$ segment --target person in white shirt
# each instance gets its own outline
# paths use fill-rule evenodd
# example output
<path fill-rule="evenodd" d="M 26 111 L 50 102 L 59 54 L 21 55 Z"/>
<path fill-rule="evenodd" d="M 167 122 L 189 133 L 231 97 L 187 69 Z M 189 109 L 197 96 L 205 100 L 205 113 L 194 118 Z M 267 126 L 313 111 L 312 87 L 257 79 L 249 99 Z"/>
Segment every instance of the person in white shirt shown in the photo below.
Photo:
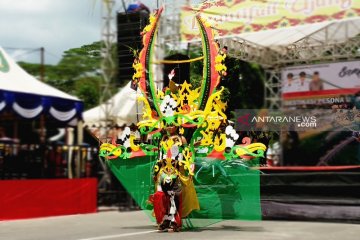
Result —
<path fill-rule="evenodd" d="M 296 91 L 299 92 L 309 91 L 309 82 L 306 78 L 306 73 L 302 71 L 302 72 L 299 73 L 299 79 L 296 83 Z"/>
<path fill-rule="evenodd" d="M 287 80 L 283 86 L 283 93 L 295 92 L 296 90 L 296 84 L 293 78 L 293 73 L 288 73 L 287 76 Z"/>

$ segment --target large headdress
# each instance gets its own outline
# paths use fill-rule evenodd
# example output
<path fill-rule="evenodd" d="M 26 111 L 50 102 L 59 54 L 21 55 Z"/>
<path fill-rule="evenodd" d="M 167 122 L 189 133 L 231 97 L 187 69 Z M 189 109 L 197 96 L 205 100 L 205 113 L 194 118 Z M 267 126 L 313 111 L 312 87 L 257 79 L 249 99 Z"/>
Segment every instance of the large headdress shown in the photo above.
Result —
<path fill-rule="evenodd" d="M 144 102 L 144 107 L 143 120 L 137 124 L 142 134 L 152 135 L 154 139 L 161 141 L 161 130 L 173 126 L 178 127 L 179 134 L 183 134 L 186 129 L 191 129 L 191 138 L 187 145 L 182 149 L 186 165 L 191 164 L 194 160 L 196 155 L 200 156 L 224 159 L 230 159 L 239 158 L 244 155 L 261 156 L 266 147 L 263 144 L 259 143 L 241 145 L 236 146 L 235 143 L 239 137 L 231 126 L 227 126 L 228 124 L 225 113 L 226 103 L 221 101 L 221 94 L 224 89 L 218 87 L 222 75 L 227 70 L 223 63 L 225 55 L 220 52 L 218 44 L 214 40 L 214 34 L 212 28 L 198 15 L 196 19 L 199 26 L 202 41 L 203 59 L 203 76 L 199 88 L 193 89 L 190 83 L 186 81 L 177 88 L 177 92 L 169 91 L 164 91 L 155 85 L 154 76 L 152 65 L 159 19 L 163 9 L 161 8 L 157 12 L 150 16 L 150 24 L 143 29 L 143 44 L 144 46 L 134 64 L 134 67 L 136 71 L 133 77 L 133 81 L 137 83 L 143 95 L 138 99 Z M 136 156 L 139 156 L 139 150 L 146 154 L 151 154 L 152 150 L 159 150 L 156 144 L 144 146 L 135 146 L 131 140 L 131 151 L 126 151 L 121 145 L 122 151 L 117 151 L 116 155 L 120 157 L 130 157 L 136 152 Z M 104 145 L 107 147 L 103 154 L 109 156 L 109 145 Z M 114 147 L 112 151 L 114 151 L 120 147 Z M 224 151 L 227 147 L 229 151 Z"/>

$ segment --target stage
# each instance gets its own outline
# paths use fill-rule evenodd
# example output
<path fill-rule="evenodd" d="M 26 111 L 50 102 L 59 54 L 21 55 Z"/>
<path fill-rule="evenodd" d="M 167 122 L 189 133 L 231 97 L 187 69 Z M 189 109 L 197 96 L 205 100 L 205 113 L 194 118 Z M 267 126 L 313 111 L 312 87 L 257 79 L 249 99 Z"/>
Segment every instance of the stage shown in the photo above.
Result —
<path fill-rule="evenodd" d="M 295 167 L 266 167 L 260 168 L 261 190 L 261 202 L 263 219 L 280 220 L 299 220 L 343 222 L 360 222 L 360 191 L 358 190 L 360 186 L 360 166 L 323 166 L 303 167 L 299 166 Z"/>

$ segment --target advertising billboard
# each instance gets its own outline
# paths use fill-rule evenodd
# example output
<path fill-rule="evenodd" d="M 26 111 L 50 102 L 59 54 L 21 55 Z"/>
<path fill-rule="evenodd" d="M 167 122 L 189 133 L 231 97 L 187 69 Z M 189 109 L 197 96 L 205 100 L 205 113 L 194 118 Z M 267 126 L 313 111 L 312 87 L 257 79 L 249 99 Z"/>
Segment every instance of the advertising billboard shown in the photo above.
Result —
<path fill-rule="evenodd" d="M 343 62 L 323 64 L 309 65 L 296 66 L 283 69 L 281 79 L 282 77 L 282 91 L 283 105 L 288 106 L 314 104 L 318 105 L 327 104 L 339 104 L 348 102 L 351 100 L 350 96 L 353 96 L 360 92 L 360 61 L 350 61 L 348 62 Z"/>

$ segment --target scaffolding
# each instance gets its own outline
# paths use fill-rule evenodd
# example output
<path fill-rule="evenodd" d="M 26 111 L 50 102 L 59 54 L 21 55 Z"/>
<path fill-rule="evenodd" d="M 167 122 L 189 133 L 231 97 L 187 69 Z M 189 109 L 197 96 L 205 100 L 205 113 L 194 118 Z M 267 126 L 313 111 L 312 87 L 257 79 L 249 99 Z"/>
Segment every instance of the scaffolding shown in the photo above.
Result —
<path fill-rule="evenodd" d="M 256 42 L 247 40 L 240 35 L 220 38 L 218 39 L 221 45 L 228 47 L 228 55 L 235 58 L 248 62 L 252 62 L 261 65 L 264 69 L 265 82 L 264 85 L 265 89 L 264 104 L 266 108 L 273 109 L 281 108 L 281 70 L 285 67 L 296 65 L 304 65 L 329 62 L 354 60 L 360 58 L 360 22 L 358 18 L 354 20 L 349 20 L 324 24 L 324 26 L 300 39 L 289 44 L 269 46 L 261 45 Z M 174 50 L 178 50 L 184 47 L 184 42 L 181 42 L 180 26 L 181 22 L 180 14 L 182 5 L 189 5 L 196 1 L 185 0 L 179 1 L 161 0 L 161 4 L 165 6 L 165 12 L 162 17 L 158 35 L 160 52 L 165 50 L 169 46 Z"/>
<path fill-rule="evenodd" d="M 102 10 L 101 53 L 102 54 L 101 69 L 102 81 L 100 87 L 100 101 L 99 105 L 103 108 L 100 110 L 104 113 L 105 119 L 105 125 L 100 126 L 100 142 L 107 142 L 110 129 L 113 125 L 114 121 L 111 115 L 113 108 L 114 104 L 112 98 L 112 89 L 116 72 L 116 66 L 112 52 L 114 42 L 115 44 L 116 36 L 115 23 L 113 14 L 115 2 L 115 0 L 102 0 Z M 98 185 L 99 191 L 107 191 L 111 183 L 111 176 L 108 168 L 105 162 L 105 160 L 99 157 L 99 159 L 101 170 L 99 174 L 100 179 Z"/>
<path fill-rule="evenodd" d="M 331 62 L 338 61 L 348 61 L 360 58 L 360 35 L 354 33 L 360 33 L 360 27 L 352 21 L 344 21 L 336 24 L 332 23 L 295 42 L 288 45 L 270 47 L 257 44 L 240 37 L 232 37 L 219 39 L 221 44 L 228 46 L 228 55 L 240 59 L 244 61 L 257 63 L 264 68 L 266 73 L 265 90 L 265 106 L 270 109 L 277 109 L 281 107 L 281 69 L 288 66 L 295 65 L 306 65 L 310 64 Z M 334 37 L 336 34 L 336 40 Z"/>
<path fill-rule="evenodd" d="M 104 114 L 105 124 L 100 127 L 100 142 L 109 142 L 108 137 L 111 129 L 115 124 L 115 120 L 112 115 L 114 106 L 114 103 L 112 98 L 113 94 L 112 90 L 115 86 L 116 68 L 116 63 L 113 51 L 117 33 L 115 23 L 115 10 L 116 0 L 102 0 L 102 21 L 101 38 L 102 42 L 101 49 L 102 58 L 101 67 L 102 80 L 100 88 L 100 98 L 99 105 L 102 106 L 101 110 Z M 162 17 L 157 39 L 156 59 L 161 59 L 164 57 L 167 44 L 171 44 L 172 48 L 178 49 L 180 46 L 180 14 L 179 10 L 184 1 L 157 0 L 157 7 L 164 6 L 165 10 Z M 98 175 L 100 179 L 98 185 L 99 193 L 109 193 L 111 188 L 111 175 L 104 159 L 99 157 L 99 159 L 101 170 Z M 122 8 L 126 11 L 126 6 L 132 1 L 121 0 Z M 157 77 L 156 82 L 158 86 L 161 86 L 162 79 Z M 161 72 L 161 68 L 155 70 Z M 155 74 L 161 76 L 163 74 Z"/>

